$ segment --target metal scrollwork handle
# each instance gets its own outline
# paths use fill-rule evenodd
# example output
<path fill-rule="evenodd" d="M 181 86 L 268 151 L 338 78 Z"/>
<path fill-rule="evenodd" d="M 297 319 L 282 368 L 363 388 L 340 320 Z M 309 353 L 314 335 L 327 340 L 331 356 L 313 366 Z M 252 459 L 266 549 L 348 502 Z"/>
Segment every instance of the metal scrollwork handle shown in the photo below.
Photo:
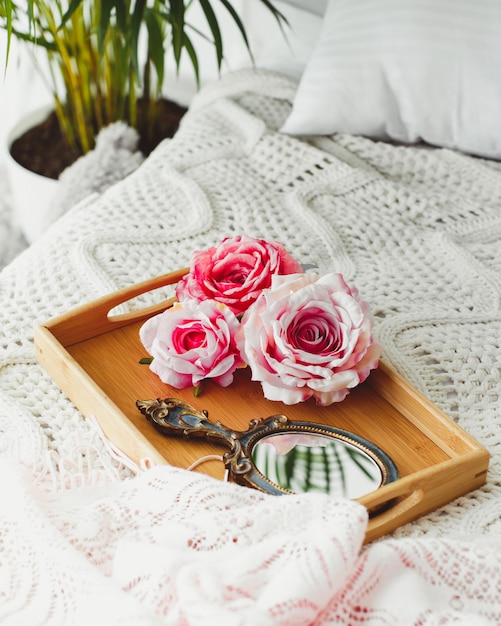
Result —
<path fill-rule="evenodd" d="M 219 422 L 214 423 L 209 420 L 207 411 L 198 411 L 193 407 L 182 400 L 173 398 L 150 400 L 136 400 L 136 406 L 152 425 L 164 435 L 197 436 L 209 439 L 218 439 L 231 446 L 231 438 L 234 433 Z"/>

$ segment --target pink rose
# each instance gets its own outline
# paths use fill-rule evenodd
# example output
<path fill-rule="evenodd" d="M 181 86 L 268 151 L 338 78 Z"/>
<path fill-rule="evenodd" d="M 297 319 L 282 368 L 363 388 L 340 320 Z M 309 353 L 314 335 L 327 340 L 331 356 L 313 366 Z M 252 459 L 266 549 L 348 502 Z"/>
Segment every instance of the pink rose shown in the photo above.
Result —
<path fill-rule="evenodd" d="M 289 274 L 303 272 L 302 267 L 279 243 L 262 240 L 244 235 L 223 239 L 218 247 L 212 247 L 205 251 L 197 251 L 193 253 L 190 272 L 177 283 L 176 294 L 179 301 L 195 298 L 199 300 L 214 299 L 229 306 L 236 315 L 245 311 L 255 300 L 262 290 L 270 286 L 272 276 L 276 274 Z"/>
<path fill-rule="evenodd" d="M 256 302 L 244 315 L 237 337 L 243 358 L 251 368 L 253 380 L 260 380 L 266 398 L 292 404 L 314 397 L 319 405 L 327 405 L 344 399 L 351 389 L 367 378 L 371 369 L 377 367 L 382 347 L 372 338 L 373 321 L 367 304 L 359 298 L 357 290 L 349 287 L 340 274 L 331 273 L 321 277 L 314 273 L 294 275 L 273 277 L 271 288 L 263 292 Z"/>
<path fill-rule="evenodd" d="M 197 386 L 203 379 L 210 378 L 225 388 L 232 383 L 234 370 L 245 365 L 240 356 L 234 338 L 240 322 L 229 308 L 222 304 L 211 300 L 201 302 L 189 300 L 182 303 L 177 303 L 166 311 L 147 320 L 140 328 L 140 338 L 144 346 L 153 359 L 150 368 L 165 383 L 179 389 L 191 386 Z"/>

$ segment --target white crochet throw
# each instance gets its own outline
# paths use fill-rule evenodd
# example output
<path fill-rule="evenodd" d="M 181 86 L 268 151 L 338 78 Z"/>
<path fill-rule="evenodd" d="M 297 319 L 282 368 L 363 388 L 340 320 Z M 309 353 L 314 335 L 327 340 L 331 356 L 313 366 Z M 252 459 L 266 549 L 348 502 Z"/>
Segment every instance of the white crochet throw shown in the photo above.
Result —
<path fill-rule="evenodd" d="M 349 135 L 298 140 L 278 132 L 290 109 L 296 85 L 287 78 L 267 72 L 245 70 L 204 88 L 193 102 L 175 138 L 164 142 L 136 171 L 101 195 L 94 194 L 64 215 L 40 239 L 4 269 L 0 276 L 0 622 L 2 626 L 61 625 L 244 625 L 364 624 L 381 625 L 501 625 L 501 169 L 499 164 L 443 149 L 395 146 Z M 188 264 L 192 251 L 218 243 L 223 237 L 244 233 L 280 241 L 302 262 L 341 272 L 371 305 L 385 360 L 492 453 L 487 485 L 362 548 L 367 513 L 360 504 L 319 494 L 275 497 L 170 466 L 132 468 L 106 444 L 92 421 L 84 418 L 35 360 L 33 341 L 34 325 L 107 293 Z"/>

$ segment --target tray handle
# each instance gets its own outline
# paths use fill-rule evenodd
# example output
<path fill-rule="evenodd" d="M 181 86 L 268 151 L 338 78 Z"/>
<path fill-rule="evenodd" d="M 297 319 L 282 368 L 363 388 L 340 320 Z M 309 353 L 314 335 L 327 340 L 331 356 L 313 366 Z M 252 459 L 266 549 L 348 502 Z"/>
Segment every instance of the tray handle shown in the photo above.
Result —
<path fill-rule="evenodd" d="M 385 486 L 359 500 L 369 511 L 370 516 L 365 541 L 370 541 L 416 518 L 423 513 L 423 502 L 425 495 L 425 486 L 416 484 L 414 477 L 410 476 Z"/>
<path fill-rule="evenodd" d="M 172 297 L 142 309 L 121 314 L 110 315 L 111 311 L 118 306 L 127 302 L 143 294 L 178 282 L 182 277 L 188 273 L 189 268 L 184 268 L 159 276 L 131 286 L 103 298 L 117 301 L 111 304 L 106 314 L 108 321 L 114 324 L 130 323 L 139 319 L 143 319 L 160 312 L 171 306 L 176 301 L 176 297 Z M 110 303 L 107 303 L 105 306 L 106 309 Z"/>
<path fill-rule="evenodd" d="M 44 325 L 63 345 L 68 346 L 78 341 L 82 341 L 90 338 L 147 318 L 163 311 L 173 304 L 177 298 L 172 297 L 142 309 L 121 314 L 110 315 L 111 311 L 121 305 L 147 292 L 176 283 L 188 272 L 190 268 L 183 268 L 130 286 L 83 305 L 48 321 Z"/>

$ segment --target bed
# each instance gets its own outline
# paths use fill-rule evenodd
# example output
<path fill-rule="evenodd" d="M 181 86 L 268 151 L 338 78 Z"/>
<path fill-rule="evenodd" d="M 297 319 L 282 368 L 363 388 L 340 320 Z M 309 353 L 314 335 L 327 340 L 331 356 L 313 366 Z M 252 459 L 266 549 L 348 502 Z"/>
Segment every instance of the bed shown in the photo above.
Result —
<path fill-rule="evenodd" d="M 433 3 L 401 2 L 405 9 L 391 14 L 391 1 L 372 3 L 328 2 L 316 46 L 299 80 L 269 66 L 229 72 L 197 93 L 174 139 L 164 141 L 133 173 L 101 194 L 89 195 L 60 218 L 1 273 L 0 463 L 1 527 L 0 621 L 4 624 L 443 624 L 492 625 L 501 623 L 501 187 L 499 120 L 499 86 L 488 83 L 490 92 L 480 99 L 478 90 L 498 62 L 493 53 L 499 46 L 499 8 L 487 1 L 478 4 L 441 2 L 438 18 Z M 485 485 L 364 546 L 366 511 L 359 503 L 318 494 L 293 495 L 279 498 L 181 468 L 147 462 L 132 463 L 114 447 L 92 419 L 86 419 L 35 359 L 33 328 L 80 305 L 127 286 L 187 265 L 192 251 L 241 233 L 282 242 L 303 263 L 342 273 L 370 303 L 385 362 L 484 447 L 492 455 Z M 433 13 L 433 36 L 396 37 L 391 44 L 410 48 L 374 60 L 382 42 L 368 26 L 378 23 L 386 43 L 389 30 L 411 22 L 429 25 Z M 481 71 L 468 70 L 458 80 L 442 42 L 459 42 L 463 55 L 476 53 L 481 38 Z M 335 79 L 326 80 L 328 54 L 341 54 L 345 62 Z M 420 81 L 428 79 L 430 55 L 439 77 L 423 98 Z M 384 9 L 395 18 L 380 25 L 375 14 Z M 363 32 L 364 51 L 346 34 Z M 366 54 L 375 62 L 356 75 Z"/>

